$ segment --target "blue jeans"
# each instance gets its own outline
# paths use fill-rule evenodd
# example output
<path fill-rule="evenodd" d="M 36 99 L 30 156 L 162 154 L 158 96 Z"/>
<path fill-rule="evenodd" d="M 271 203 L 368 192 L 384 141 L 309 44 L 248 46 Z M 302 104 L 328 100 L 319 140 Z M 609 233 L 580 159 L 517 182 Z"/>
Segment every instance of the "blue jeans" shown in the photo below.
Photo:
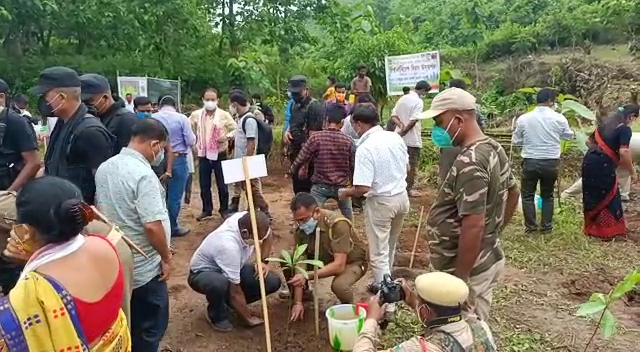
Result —
<path fill-rule="evenodd" d="M 185 155 L 179 155 L 173 160 L 172 177 L 167 180 L 167 205 L 170 221 L 172 234 L 175 234 L 179 229 L 178 221 L 177 221 L 181 207 L 181 203 L 186 187 L 189 172 L 188 171 L 187 160 Z"/>
<path fill-rule="evenodd" d="M 313 196 L 320 207 L 324 207 L 325 203 L 330 199 L 334 199 L 338 202 L 338 206 L 343 216 L 351 220 L 353 217 L 353 213 L 352 208 L 351 199 L 340 200 L 338 196 L 338 191 L 340 188 L 344 188 L 344 186 L 337 186 L 322 184 L 313 184 L 310 193 Z"/>
<path fill-rule="evenodd" d="M 159 275 L 144 285 L 133 290 L 131 297 L 131 324 L 132 352 L 155 352 L 159 351 L 160 342 L 164 336 L 168 326 L 169 318 L 169 301 L 168 290 L 166 281 L 159 281 Z"/>

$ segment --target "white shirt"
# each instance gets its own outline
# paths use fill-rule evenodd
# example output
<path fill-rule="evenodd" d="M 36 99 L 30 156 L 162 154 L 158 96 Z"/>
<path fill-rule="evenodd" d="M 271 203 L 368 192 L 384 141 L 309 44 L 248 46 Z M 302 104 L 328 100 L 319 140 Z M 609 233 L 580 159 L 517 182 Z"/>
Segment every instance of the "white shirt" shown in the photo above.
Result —
<path fill-rule="evenodd" d="M 131 112 L 135 112 L 134 105 L 133 103 L 125 103 L 125 105 L 126 109 L 130 111 Z"/>
<path fill-rule="evenodd" d="M 410 93 L 402 96 L 397 102 L 391 114 L 399 118 L 403 125 L 407 125 L 412 121 L 417 121 L 413 128 L 402 137 L 407 147 L 415 147 L 422 148 L 421 123 L 418 119 L 419 115 L 423 112 L 424 102 L 415 91 L 411 91 Z M 399 132 L 401 127 L 396 127 L 395 132 Z"/>
<path fill-rule="evenodd" d="M 515 129 L 513 133 L 512 141 L 514 145 L 521 145 L 523 148 L 521 154 L 522 158 L 537 159 L 556 159 L 560 158 L 561 150 L 561 139 L 567 140 L 573 139 L 575 134 L 571 129 L 566 118 L 549 107 L 543 106 L 538 106 L 532 111 L 521 116 L 517 119 Z"/>
<path fill-rule="evenodd" d="M 247 244 L 242 240 L 238 223 L 239 219 L 243 217 L 247 212 L 245 211 L 236 213 L 223 222 L 218 228 L 209 234 L 194 253 L 190 262 L 190 269 L 192 272 L 213 271 L 221 273 L 233 284 L 240 284 L 240 272 L 242 268 L 249 260 L 255 247 Z"/>
<path fill-rule="evenodd" d="M 381 126 L 375 126 L 363 134 L 359 141 L 355 156 L 355 167 L 353 181 L 354 186 L 365 186 L 370 187 L 370 191 L 364 195 L 368 197 L 377 196 L 393 196 L 401 193 L 405 191 L 407 186 L 406 179 L 409 159 L 406 145 L 401 137 L 396 132 L 385 131 Z"/>

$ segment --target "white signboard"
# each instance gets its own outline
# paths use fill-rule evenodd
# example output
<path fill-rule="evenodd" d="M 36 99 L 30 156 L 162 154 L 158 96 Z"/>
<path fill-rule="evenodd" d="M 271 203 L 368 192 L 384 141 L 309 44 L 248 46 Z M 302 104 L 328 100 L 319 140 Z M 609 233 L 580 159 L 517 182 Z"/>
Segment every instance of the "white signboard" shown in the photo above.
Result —
<path fill-rule="evenodd" d="M 431 93 L 436 93 L 439 91 L 440 73 L 440 57 L 438 51 L 433 51 L 414 54 L 395 56 L 389 56 L 385 58 L 385 68 L 387 87 L 387 92 L 390 96 L 403 94 L 402 88 L 407 87 L 414 88 L 417 82 L 424 80 L 428 82 L 432 88 Z"/>
<path fill-rule="evenodd" d="M 266 177 L 267 173 L 266 160 L 263 154 L 246 157 L 249 171 L 249 175 L 245 175 L 242 158 L 229 159 L 222 161 L 223 176 L 225 184 L 234 183 L 247 180 L 246 178 L 252 179 L 257 178 Z"/>
<path fill-rule="evenodd" d="M 118 93 L 120 97 L 124 99 L 127 94 L 131 94 L 134 99 L 138 96 L 148 96 L 147 83 L 147 77 L 117 77 L 118 89 Z"/>

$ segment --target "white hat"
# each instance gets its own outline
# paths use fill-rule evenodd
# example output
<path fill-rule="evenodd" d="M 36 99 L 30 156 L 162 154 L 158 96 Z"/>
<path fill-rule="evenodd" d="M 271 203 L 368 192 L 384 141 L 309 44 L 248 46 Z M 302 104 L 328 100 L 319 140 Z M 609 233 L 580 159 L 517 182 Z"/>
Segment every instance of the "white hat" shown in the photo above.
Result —
<path fill-rule="evenodd" d="M 459 278 L 450 274 L 442 272 L 431 272 L 417 276 L 415 282 L 416 290 L 419 297 L 426 302 L 445 307 L 455 307 L 465 302 L 469 294 L 469 289 L 466 283 Z"/>
<path fill-rule="evenodd" d="M 463 111 L 476 109 L 476 99 L 473 95 L 462 89 L 454 87 L 444 90 L 436 95 L 433 100 L 429 109 L 420 114 L 419 119 L 429 119 L 434 118 L 449 110 L 458 110 Z"/>

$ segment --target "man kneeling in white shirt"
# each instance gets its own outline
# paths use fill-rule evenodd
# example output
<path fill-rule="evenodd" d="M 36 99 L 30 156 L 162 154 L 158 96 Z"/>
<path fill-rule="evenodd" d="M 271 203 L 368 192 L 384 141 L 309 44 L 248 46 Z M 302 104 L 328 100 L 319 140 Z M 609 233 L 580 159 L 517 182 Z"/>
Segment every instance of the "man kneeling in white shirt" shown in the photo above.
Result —
<path fill-rule="evenodd" d="M 228 307 L 232 308 L 246 325 L 250 327 L 261 325 L 263 321 L 249 312 L 247 305 L 261 299 L 257 265 L 262 265 L 263 272 L 266 276 L 264 280 L 267 295 L 278 291 L 281 285 L 280 277 L 276 274 L 268 272 L 268 266 L 263 263 L 254 263 L 250 262 L 254 249 L 254 245 L 250 214 L 246 212 L 239 212 L 229 217 L 218 228 L 208 235 L 196 251 L 191 259 L 188 283 L 193 290 L 206 296 L 208 304 L 206 318 L 213 328 L 226 333 L 234 328 L 228 319 Z M 259 243 L 263 255 L 270 253 L 272 240 L 269 217 L 258 210 L 256 215 Z"/>

